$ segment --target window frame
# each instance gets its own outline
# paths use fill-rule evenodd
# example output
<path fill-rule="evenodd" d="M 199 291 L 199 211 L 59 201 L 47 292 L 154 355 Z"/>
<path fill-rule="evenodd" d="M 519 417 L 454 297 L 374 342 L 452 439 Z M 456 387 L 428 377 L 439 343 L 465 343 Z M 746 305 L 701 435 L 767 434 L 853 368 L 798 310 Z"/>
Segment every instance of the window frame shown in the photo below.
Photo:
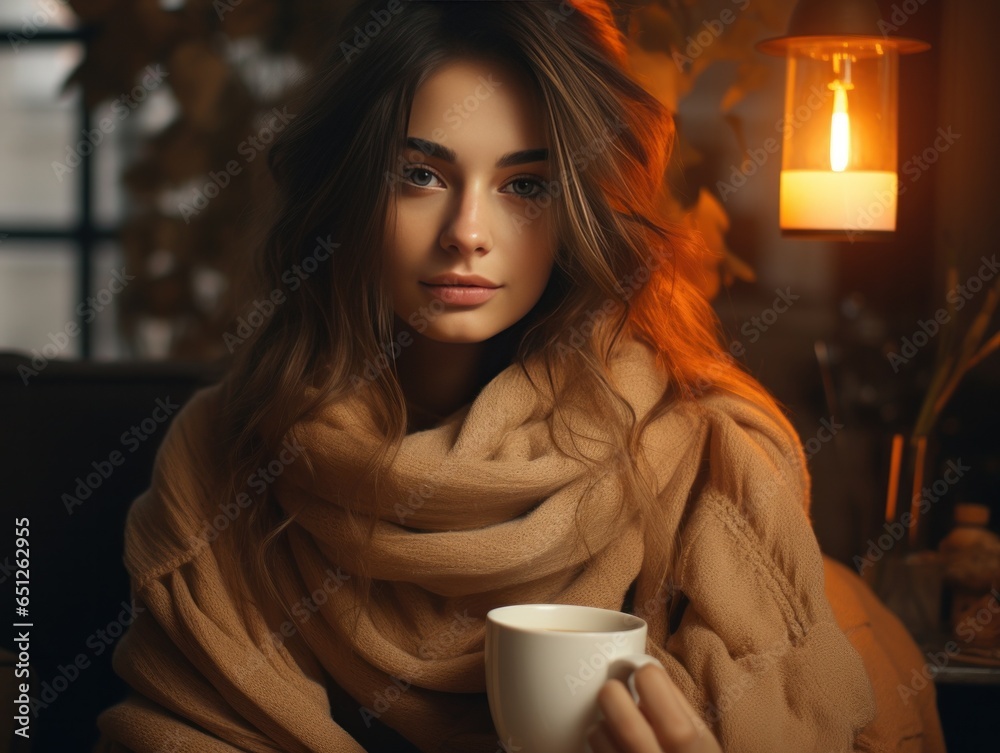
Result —
<path fill-rule="evenodd" d="M 15 240 L 41 244 L 39 249 L 44 253 L 46 241 L 67 241 L 74 249 L 77 263 L 76 282 L 77 295 L 73 306 L 80 331 L 80 360 L 91 360 L 93 348 L 93 321 L 88 321 L 86 306 L 81 306 L 92 293 L 91 289 L 93 280 L 92 265 L 96 247 L 103 242 L 120 240 L 119 228 L 103 225 L 96 220 L 94 205 L 94 163 L 96 152 L 102 145 L 98 145 L 93 149 L 79 155 L 81 161 L 75 176 L 74 201 L 77 211 L 77 220 L 68 226 L 49 225 L 43 222 L 28 224 L 11 223 L 0 221 L 0 241 Z M 40 29 L 30 40 L 30 44 L 56 47 L 65 43 L 79 42 L 86 50 L 95 28 L 82 25 L 73 29 Z M 91 114 L 81 91 L 76 109 L 77 121 L 73 133 L 88 132 L 92 129 Z M 9 43 L 12 36 L 23 36 L 21 30 L 5 25 L 0 27 L 0 39 Z M 0 46 L 0 54 L 17 55 L 16 50 L 8 43 Z M 5 252 L 4 243 L 0 242 L 0 253 Z"/>

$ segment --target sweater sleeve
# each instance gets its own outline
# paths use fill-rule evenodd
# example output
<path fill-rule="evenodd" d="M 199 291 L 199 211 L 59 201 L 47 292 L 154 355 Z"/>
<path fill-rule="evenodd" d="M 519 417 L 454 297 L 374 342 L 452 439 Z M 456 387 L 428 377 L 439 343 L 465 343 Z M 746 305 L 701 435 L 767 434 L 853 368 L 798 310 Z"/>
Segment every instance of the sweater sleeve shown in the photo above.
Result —
<path fill-rule="evenodd" d="M 363 753 L 364 749 L 333 721 L 324 685 L 287 653 L 265 643 L 268 639 L 242 629 L 234 606 L 222 588 L 210 547 L 193 560 L 143 587 L 135 601 L 136 616 L 112 654 L 114 670 L 131 686 L 128 697 L 101 713 L 96 722 L 102 736 L 93 753 L 232 753 L 237 750 L 258 753 Z"/>
<path fill-rule="evenodd" d="M 125 562 L 130 573 L 134 617 L 112 654 L 113 669 L 130 687 L 126 698 L 101 712 L 96 721 L 101 736 L 92 753 L 292 753 L 364 753 L 363 747 L 332 719 L 321 667 L 304 652 L 295 649 L 295 640 L 274 641 L 263 616 L 254 611 L 255 620 L 245 621 L 221 570 L 217 547 L 206 545 L 205 526 L 217 509 L 205 509 L 205 504 L 221 504 L 218 498 L 203 501 L 208 458 L 200 458 L 191 450 L 198 435 L 208 431 L 212 417 L 206 403 L 212 392 L 204 390 L 196 394 L 173 421 L 156 456 L 151 487 L 130 506 L 125 535 Z"/>
<path fill-rule="evenodd" d="M 715 398 L 705 401 L 707 473 L 682 526 L 673 583 L 681 591 L 682 617 L 662 646 L 651 650 L 713 731 L 725 753 L 772 753 L 776 751 L 828 753 L 855 750 L 858 733 L 875 716 L 874 695 L 863 661 L 837 623 L 825 595 L 822 556 L 808 516 L 809 481 L 801 446 L 791 426 L 743 400 Z"/>

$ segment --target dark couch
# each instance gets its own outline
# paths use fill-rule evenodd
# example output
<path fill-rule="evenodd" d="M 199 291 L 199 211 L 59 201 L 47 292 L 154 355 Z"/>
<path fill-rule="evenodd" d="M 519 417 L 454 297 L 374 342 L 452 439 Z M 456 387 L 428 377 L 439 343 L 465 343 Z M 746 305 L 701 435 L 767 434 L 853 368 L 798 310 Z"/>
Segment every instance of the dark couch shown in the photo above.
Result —
<path fill-rule="evenodd" d="M 0 537 L 0 593 L 14 623 L 16 566 L 15 519 L 28 518 L 29 568 L 28 617 L 31 699 L 29 740 L 15 734 L 12 711 L 19 684 L 29 679 L 15 676 L 18 649 L 14 646 L 18 628 L 8 627 L 0 643 L 0 688 L 5 710 L 0 723 L 0 753 L 7 750 L 60 753 L 89 750 L 97 739 L 95 716 L 125 695 L 126 685 L 111 670 L 112 651 L 130 618 L 129 583 L 122 559 L 124 521 L 130 503 L 148 487 L 154 455 L 172 418 L 194 391 L 221 378 L 220 366 L 197 363 L 108 363 L 52 361 L 33 374 L 18 367 L 32 368 L 31 360 L 22 353 L 0 351 L 0 456 L 4 464 L 2 504 L 4 535 Z"/>

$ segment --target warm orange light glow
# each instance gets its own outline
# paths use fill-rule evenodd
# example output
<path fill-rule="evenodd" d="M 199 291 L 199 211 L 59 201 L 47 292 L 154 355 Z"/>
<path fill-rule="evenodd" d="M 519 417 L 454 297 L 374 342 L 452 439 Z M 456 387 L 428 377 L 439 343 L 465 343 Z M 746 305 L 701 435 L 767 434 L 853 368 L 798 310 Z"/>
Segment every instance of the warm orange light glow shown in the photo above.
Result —
<path fill-rule="evenodd" d="M 895 519 L 896 513 L 898 489 L 904 438 L 902 434 L 893 434 L 888 490 L 886 503 L 885 522 L 891 524 Z"/>
<path fill-rule="evenodd" d="M 897 172 L 891 171 L 848 170 L 838 172 L 828 170 L 782 170 L 780 176 L 780 226 L 786 230 L 800 230 L 821 229 L 869 231 L 894 231 L 895 227 L 898 186 Z"/>
<path fill-rule="evenodd" d="M 831 169 L 836 172 L 841 172 L 846 169 L 850 161 L 850 121 L 848 110 L 847 88 L 842 81 L 837 80 L 829 85 L 834 93 L 833 111 L 831 125 L 830 154 Z"/>
<path fill-rule="evenodd" d="M 798 124 L 783 130 L 780 187 L 779 222 L 784 237 L 840 239 L 843 232 L 846 240 L 885 240 L 881 235 L 895 231 L 899 182 L 897 171 L 897 42 L 859 34 L 817 35 L 810 33 L 785 37 L 774 49 L 787 55 L 784 124 Z"/>

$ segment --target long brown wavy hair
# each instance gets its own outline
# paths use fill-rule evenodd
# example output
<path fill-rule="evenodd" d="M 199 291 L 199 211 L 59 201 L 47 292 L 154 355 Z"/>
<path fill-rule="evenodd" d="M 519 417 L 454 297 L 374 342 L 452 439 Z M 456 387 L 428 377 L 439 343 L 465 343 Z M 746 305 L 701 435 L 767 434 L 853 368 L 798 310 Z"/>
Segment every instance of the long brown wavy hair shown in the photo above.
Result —
<path fill-rule="evenodd" d="M 523 2 L 446 2 L 362 0 L 351 9 L 293 110 L 295 117 L 274 142 L 267 159 L 275 184 L 275 215 L 256 258 L 256 299 L 276 289 L 287 290 L 287 272 L 314 253 L 320 238 L 340 245 L 238 348 L 222 385 L 222 429 L 230 463 L 227 472 L 231 495 L 244 491 L 249 474 L 275 458 L 290 427 L 317 407 L 352 392 L 366 365 L 379 364 L 394 336 L 393 313 L 377 250 L 384 247 L 387 218 L 413 96 L 420 84 L 442 64 L 462 57 L 498 60 L 526 71 L 544 103 L 552 175 L 558 176 L 558 198 L 552 198 L 560 240 L 550 282 L 539 303 L 522 321 L 495 339 L 491 353 L 492 372 L 515 363 L 524 370 L 527 358 L 541 358 L 549 375 L 572 358 L 572 372 L 613 434 L 625 498 L 651 514 L 656 501 L 636 460 L 644 426 L 674 405 L 717 389 L 745 397 L 786 421 L 774 399 L 723 348 L 718 318 L 695 283 L 707 251 L 701 237 L 664 217 L 660 199 L 675 135 L 671 113 L 629 75 L 625 41 L 605 0 L 542 0 Z M 283 603 L 271 575 L 282 530 L 293 522 L 274 501 L 260 496 L 232 525 L 237 556 L 225 564 L 244 573 L 247 605 L 265 594 Z M 608 361 L 617 343 L 629 335 L 654 347 L 671 385 L 659 404 L 640 421 L 609 380 Z M 406 403 L 393 368 L 378 368 L 363 392 L 386 438 L 369 469 L 376 479 L 407 433 Z M 665 556 L 674 546 L 663 543 L 647 547 L 653 567 L 666 578 L 671 566 Z M 674 533 L 657 529 L 658 515 L 648 514 L 648 536 L 668 539 Z M 379 510 L 353 524 L 373 530 Z M 368 589 L 372 581 L 364 572 L 350 574 Z M 616 314 L 594 318 L 610 300 Z M 586 333 L 570 347 L 567 332 Z M 318 388 L 316 399 L 306 400 L 305 387 Z"/>

